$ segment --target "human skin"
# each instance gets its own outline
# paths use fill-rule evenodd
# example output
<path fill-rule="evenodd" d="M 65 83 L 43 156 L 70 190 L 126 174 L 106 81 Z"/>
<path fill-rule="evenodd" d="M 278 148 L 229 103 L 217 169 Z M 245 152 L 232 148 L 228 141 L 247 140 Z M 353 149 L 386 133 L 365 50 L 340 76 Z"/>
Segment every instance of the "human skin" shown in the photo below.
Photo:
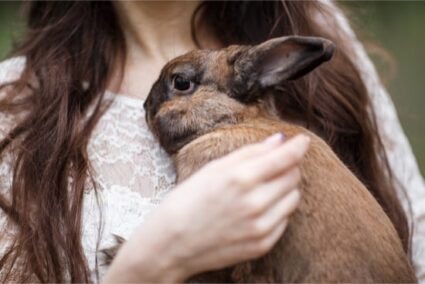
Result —
<path fill-rule="evenodd" d="M 160 205 L 146 222 L 135 231 L 130 238 L 122 247 L 110 267 L 103 281 L 108 282 L 180 282 L 193 275 L 203 271 L 225 267 L 246 260 L 258 257 L 266 253 L 280 237 L 284 231 L 290 215 L 299 204 L 300 196 L 297 185 L 300 180 L 299 164 L 308 148 L 309 137 L 301 135 L 286 142 L 282 134 L 277 134 L 264 142 L 246 146 L 227 156 L 210 163 L 174 189 Z M 170 59 L 196 48 L 190 37 L 190 18 L 197 4 L 196 2 L 152 2 L 118 1 L 114 3 L 123 29 L 128 50 L 122 80 L 113 80 L 109 88 L 121 94 L 144 99 L 164 64 Z M 199 38 L 209 46 L 214 47 L 215 43 L 213 38 Z"/>
<path fill-rule="evenodd" d="M 310 141 L 307 136 L 300 135 L 285 142 L 279 133 L 263 142 L 244 147 L 207 165 L 174 189 L 147 221 L 132 236 L 119 251 L 103 282 L 180 282 L 190 276 L 206 270 L 217 269 L 260 256 L 268 252 L 283 233 L 290 215 L 298 206 L 300 199 L 300 193 L 296 187 L 300 179 L 299 164 L 307 149 Z"/>

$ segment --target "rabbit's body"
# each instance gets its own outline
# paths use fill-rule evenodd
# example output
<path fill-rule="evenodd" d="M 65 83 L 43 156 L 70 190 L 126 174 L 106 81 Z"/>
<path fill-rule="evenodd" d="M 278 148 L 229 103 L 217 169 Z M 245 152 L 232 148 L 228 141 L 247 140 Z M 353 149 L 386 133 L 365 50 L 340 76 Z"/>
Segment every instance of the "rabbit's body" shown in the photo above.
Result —
<path fill-rule="evenodd" d="M 312 137 L 311 145 L 301 166 L 302 180 L 300 187 L 302 194 L 301 205 L 290 219 L 288 227 L 282 238 L 268 254 L 261 258 L 218 271 L 210 272 L 196 276 L 191 280 L 202 282 L 415 282 L 415 277 L 395 228 L 380 206 L 364 186 L 339 159 L 321 138 L 297 124 L 283 121 L 273 109 L 273 97 L 286 95 L 277 88 L 287 80 L 298 78 L 332 57 L 333 45 L 325 39 L 305 37 L 276 38 L 255 47 L 233 46 L 217 51 L 194 51 L 173 60 L 164 67 L 158 80 L 154 85 L 144 105 L 148 124 L 164 149 L 172 156 L 179 180 L 185 179 L 206 163 L 247 144 L 260 141 L 274 133 L 281 132 L 288 138 L 302 132 Z"/>
<path fill-rule="evenodd" d="M 198 282 L 272 283 L 303 282 L 414 282 L 415 278 L 393 226 L 379 205 L 362 184 L 343 164 L 324 141 L 305 129 L 273 120 L 261 119 L 260 120 L 221 128 L 197 138 L 182 148 L 173 158 L 179 179 L 184 179 L 203 165 L 244 145 L 261 141 L 270 135 L 279 131 L 289 138 L 299 133 L 307 133 L 312 139 L 310 148 L 301 166 L 302 180 L 300 186 L 303 198 L 297 211 L 292 215 L 286 232 L 270 253 L 259 259 L 237 265 L 229 269 L 197 275 L 192 280 Z"/>

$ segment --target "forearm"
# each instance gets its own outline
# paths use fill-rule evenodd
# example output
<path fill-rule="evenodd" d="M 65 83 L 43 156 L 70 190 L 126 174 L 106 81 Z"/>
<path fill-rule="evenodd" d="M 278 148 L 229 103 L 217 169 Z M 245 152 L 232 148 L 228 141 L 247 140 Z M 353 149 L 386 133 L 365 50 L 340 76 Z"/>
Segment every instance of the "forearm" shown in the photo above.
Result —
<path fill-rule="evenodd" d="M 103 280 L 104 283 L 131 282 L 146 283 L 160 282 L 175 283 L 182 282 L 188 276 L 184 268 L 168 247 L 172 243 L 169 236 L 165 233 L 159 234 L 152 232 L 152 228 L 142 228 L 137 231 L 129 241 L 125 243 L 112 263 L 107 274 Z"/>
<path fill-rule="evenodd" d="M 288 217 L 296 208 L 300 201 L 300 195 L 296 185 L 300 182 L 299 165 L 309 146 L 309 137 L 300 135 L 285 142 L 281 134 L 277 134 L 261 143 L 246 146 L 207 165 L 183 182 L 164 199 L 159 207 L 122 247 L 115 258 L 103 282 L 181 282 L 196 274 L 226 267 L 244 261 L 260 257 L 270 250 L 280 237 L 285 229 Z M 252 174 L 247 170 L 253 165 L 262 165 L 261 169 Z"/>

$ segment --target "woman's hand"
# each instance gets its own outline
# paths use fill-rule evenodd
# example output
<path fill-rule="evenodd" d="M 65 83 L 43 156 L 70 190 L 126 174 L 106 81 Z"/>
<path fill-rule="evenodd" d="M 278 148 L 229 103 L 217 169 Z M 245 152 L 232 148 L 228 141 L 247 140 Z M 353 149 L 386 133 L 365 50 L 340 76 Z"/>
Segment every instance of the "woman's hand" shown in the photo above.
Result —
<path fill-rule="evenodd" d="M 300 194 L 297 188 L 300 177 L 299 164 L 309 145 L 309 138 L 302 134 L 284 143 L 282 134 L 276 134 L 263 142 L 247 146 L 208 164 L 173 190 L 144 224 L 121 249 L 113 262 L 105 279 L 106 282 L 128 281 L 137 282 L 144 281 L 151 282 L 164 281 L 171 282 L 182 281 L 188 277 L 206 270 L 217 269 L 258 257 L 268 252 L 281 236 L 287 224 L 289 215 L 295 210 L 300 200 Z"/>

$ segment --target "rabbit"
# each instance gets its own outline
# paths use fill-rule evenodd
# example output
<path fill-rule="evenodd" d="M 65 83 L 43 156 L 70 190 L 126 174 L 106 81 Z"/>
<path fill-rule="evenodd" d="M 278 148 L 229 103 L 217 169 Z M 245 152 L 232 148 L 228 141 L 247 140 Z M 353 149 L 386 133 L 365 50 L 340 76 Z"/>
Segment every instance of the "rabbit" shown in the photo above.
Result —
<path fill-rule="evenodd" d="M 276 112 L 272 97 L 280 95 L 279 86 L 286 81 L 299 78 L 331 59 L 336 46 L 326 38 L 290 36 L 272 39 L 255 46 L 234 45 L 218 50 L 195 50 L 172 60 L 163 68 L 158 79 L 154 84 L 144 104 L 148 125 L 160 144 L 171 157 L 177 173 L 177 182 L 181 182 L 208 162 L 223 156 L 244 145 L 261 141 L 273 133 L 282 132 L 287 139 L 302 132 L 311 138 L 310 147 L 300 167 L 302 200 L 297 210 L 291 217 L 286 231 L 270 252 L 260 258 L 235 265 L 224 269 L 202 273 L 191 278 L 189 282 L 275 283 L 290 282 L 417 282 L 415 275 L 393 225 L 378 203 L 365 187 L 321 138 L 305 128 L 292 122 L 282 120 Z"/>

